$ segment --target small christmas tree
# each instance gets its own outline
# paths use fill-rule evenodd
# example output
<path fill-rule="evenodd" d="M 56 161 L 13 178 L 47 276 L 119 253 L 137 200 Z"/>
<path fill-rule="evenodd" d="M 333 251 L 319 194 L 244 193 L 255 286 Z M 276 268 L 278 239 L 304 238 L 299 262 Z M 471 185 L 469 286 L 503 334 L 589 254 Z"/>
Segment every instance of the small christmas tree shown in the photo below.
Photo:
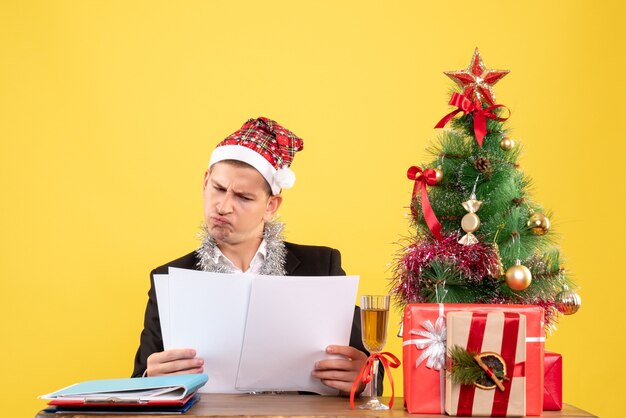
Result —
<path fill-rule="evenodd" d="M 505 106 L 496 104 L 492 86 L 509 72 L 486 69 L 477 48 L 467 69 L 445 73 L 461 87 L 462 91 L 453 93 L 450 104 L 458 108 L 441 120 L 435 128 L 452 127 L 443 131 L 436 145 L 428 150 L 435 158 L 424 167 L 410 167 L 408 176 L 414 183 L 411 211 L 416 234 L 398 256 L 395 265 L 392 291 L 398 304 L 417 303 L 468 303 L 535 304 L 545 308 L 547 329 L 553 330 L 559 312 L 565 314 L 576 313 L 581 300 L 574 290 L 567 290 L 572 286 L 561 263 L 559 249 L 550 226 L 550 215 L 529 194 L 530 180 L 519 168 L 520 145 L 508 137 L 504 123 L 509 113 Z"/>

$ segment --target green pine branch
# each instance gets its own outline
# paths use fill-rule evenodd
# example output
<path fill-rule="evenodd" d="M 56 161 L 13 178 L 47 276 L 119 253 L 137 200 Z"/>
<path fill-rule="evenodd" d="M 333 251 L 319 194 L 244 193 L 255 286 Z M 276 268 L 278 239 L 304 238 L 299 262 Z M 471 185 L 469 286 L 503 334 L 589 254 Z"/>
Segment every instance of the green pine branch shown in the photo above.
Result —
<path fill-rule="evenodd" d="M 483 385 L 490 385 L 494 384 L 485 371 L 479 366 L 474 357 L 477 353 L 472 353 L 457 344 L 448 349 L 450 360 L 450 377 L 453 383 L 464 385 L 472 385 L 475 383 L 479 383 Z M 497 378 L 501 380 L 506 378 L 502 370 L 492 367 L 492 371 Z"/>

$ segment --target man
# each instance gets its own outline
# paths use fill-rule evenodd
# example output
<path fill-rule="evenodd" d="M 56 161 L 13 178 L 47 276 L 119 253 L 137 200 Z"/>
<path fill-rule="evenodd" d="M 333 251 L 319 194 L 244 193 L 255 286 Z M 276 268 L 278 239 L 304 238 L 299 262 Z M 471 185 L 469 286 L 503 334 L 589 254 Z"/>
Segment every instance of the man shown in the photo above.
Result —
<path fill-rule="evenodd" d="M 140 345 L 135 358 L 134 377 L 203 372 L 205 359 L 197 358 L 194 348 L 164 350 L 158 312 L 153 275 L 167 273 L 168 267 L 175 267 L 225 273 L 241 272 L 274 275 L 314 276 L 345 275 L 341 267 L 340 252 L 327 247 L 305 246 L 284 242 L 281 234 L 283 225 L 273 220 L 282 202 L 281 189 L 292 187 L 296 177 L 290 168 L 295 153 L 303 148 L 303 140 L 271 119 L 259 118 L 249 120 L 237 131 L 218 144 L 211 156 L 209 167 L 204 176 L 203 192 L 205 225 L 203 243 L 199 249 L 152 271 L 151 284 Z M 358 372 L 368 356 L 361 341 L 359 312 L 356 308 L 349 346 L 330 345 L 326 352 L 341 355 L 342 359 L 322 360 L 312 366 L 312 375 L 344 395 L 349 393 Z M 361 384 L 359 393 L 364 389 Z"/>

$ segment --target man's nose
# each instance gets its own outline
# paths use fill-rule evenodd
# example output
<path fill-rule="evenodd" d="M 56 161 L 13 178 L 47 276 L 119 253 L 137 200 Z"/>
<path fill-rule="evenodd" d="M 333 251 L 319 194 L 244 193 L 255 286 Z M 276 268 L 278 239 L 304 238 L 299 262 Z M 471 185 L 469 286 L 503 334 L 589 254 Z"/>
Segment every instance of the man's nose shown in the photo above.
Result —
<path fill-rule="evenodd" d="M 232 212 L 232 199 L 233 197 L 231 192 L 227 190 L 227 192 L 223 194 L 222 199 L 217 203 L 216 207 L 218 214 L 223 215 L 227 214 L 231 212 Z"/>

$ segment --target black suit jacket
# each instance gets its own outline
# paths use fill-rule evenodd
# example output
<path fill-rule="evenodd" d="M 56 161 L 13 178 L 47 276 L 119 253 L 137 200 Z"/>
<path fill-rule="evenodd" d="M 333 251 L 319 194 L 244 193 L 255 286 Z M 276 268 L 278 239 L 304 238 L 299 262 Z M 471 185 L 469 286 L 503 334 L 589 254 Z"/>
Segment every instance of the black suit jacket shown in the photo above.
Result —
<path fill-rule="evenodd" d="M 163 351 L 163 345 L 153 274 L 167 274 L 169 267 L 174 267 L 198 270 L 198 259 L 194 251 L 182 257 L 155 269 L 151 273 L 151 286 L 148 294 L 149 298 L 144 319 L 144 328 L 141 334 L 140 343 L 135 359 L 133 377 L 140 377 L 146 369 L 147 358 L 153 353 Z M 341 257 L 339 251 L 328 247 L 299 245 L 285 242 L 287 252 L 285 268 L 288 276 L 331 276 L 346 275 L 341 266 Z M 368 354 L 362 343 L 361 336 L 360 309 L 356 306 L 354 315 L 350 339 L 350 345 Z M 378 386 L 382 390 L 382 383 Z"/>

